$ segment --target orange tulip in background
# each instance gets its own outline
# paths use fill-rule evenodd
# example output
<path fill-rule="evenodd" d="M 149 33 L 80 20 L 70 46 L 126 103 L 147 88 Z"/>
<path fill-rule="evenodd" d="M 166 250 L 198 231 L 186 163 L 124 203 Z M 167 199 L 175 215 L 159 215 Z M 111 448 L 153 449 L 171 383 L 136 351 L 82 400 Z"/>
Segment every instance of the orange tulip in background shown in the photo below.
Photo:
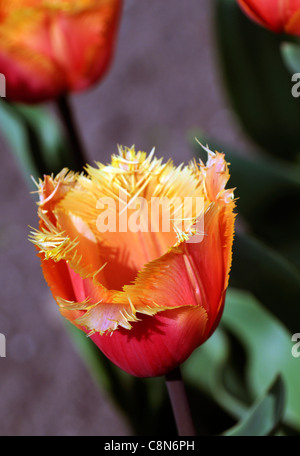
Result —
<path fill-rule="evenodd" d="M 56 98 L 68 92 L 78 91 L 89 88 L 103 76 L 108 68 L 113 54 L 123 0 L 11 0 L 0 0 L 0 72 L 6 77 L 6 86 L 7 98 L 12 101 L 34 103 Z"/>
<path fill-rule="evenodd" d="M 273 31 L 273 32 L 284 33 L 300 36 L 300 0 L 237 0 L 240 6 L 249 17 L 261 25 Z"/>
<path fill-rule="evenodd" d="M 119 148 L 119 154 L 113 157 L 110 165 L 97 164 L 98 168 L 86 167 L 87 174 L 76 174 L 64 170 L 55 177 L 46 176 L 38 185 L 40 198 L 38 212 L 40 223 L 39 230 L 33 231 L 30 237 L 38 249 L 44 276 L 60 309 L 62 315 L 88 334 L 94 342 L 109 359 L 128 373 L 141 377 L 158 376 L 166 374 L 187 359 L 194 349 L 207 340 L 217 326 L 222 313 L 230 271 L 234 230 L 234 203 L 233 191 L 225 188 L 230 175 L 223 154 L 208 151 L 209 157 L 206 164 L 193 162 L 186 166 L 175 167 L 171 161 L 166 162 L 131 148 Z M 161 225 L 148 229 L 148 209 L 140 214 L 140 224 L 145 228 L 138 231 L 120 230 L 116 224 L 116 231 L 99 230 L 100 201 L 113 200 L 119 217 L 125 208 L 132 217 L 134 204 L 139 196 L 149 203 L 152 197 L 172 201 L 176 198 L 199 197 L 204 201 L 202 212 L 196 213 L 195 206 L 191 207 L 187 218 L 188 227 L 184 232 L 174 228 L 180 212 L 170 211 L 173 229 L 163 230 Z M 198 234 L 197 227 L 200 221 L 204 221 L 201 242 L 192 242 Z M 107 219 L 116 214 L 108 212 Z M 163 216 L 160 212 L 160 222 Z"/>

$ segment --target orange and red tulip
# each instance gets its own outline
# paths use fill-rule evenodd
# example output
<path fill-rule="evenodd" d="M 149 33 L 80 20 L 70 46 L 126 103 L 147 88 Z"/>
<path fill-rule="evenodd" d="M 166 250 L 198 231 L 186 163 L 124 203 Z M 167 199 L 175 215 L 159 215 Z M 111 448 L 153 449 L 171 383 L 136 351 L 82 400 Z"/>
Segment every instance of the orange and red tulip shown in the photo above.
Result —
<path fill-rule="evenodd" d="M 186 166 L 175 167 L 170 159 L 166 162 L 141 152 L 136 152 L 134 148 L 119 148 L 119 154 L 112 157 L 111 165 L 98 164 L 96 168 L 87 165 L 85 174 L 75 174 L 63 169 L 56 177 L 47 176 L 37 184 L 40 197 L 38 204 L 39 229 L 32 232 L 31 237 L 38 249 L 44 276 L 60 309 L 61 314 L 86 333 L 109 359 L 125 371 L 139 377 L 159 376 L 168 373 L 187 359 L 194 349 L 206 341 L 218 325 L 223 309 L 231 264 L 235 214 L 233 189 L 225 189 L 229 176 L 228 167 L 223 154 L 209 152 L 207 164 L 194 161 Z M 135 216 L 134 208 L 138 197 L 149 203 L 155 197 L 160 202 L 167 198 L 172 203 L 168 216 L 172 223 L 170 230 L 162 228 L 163 210 L 158 213 L 158 222 L 154 227 L 149 220 L 149 207 L 144 211 L 139 211 L 138 230 L 121 229 L 119 224 L 114 224 L 114 230 L 100 229 L 99 218 L 106 212 L 106 223 L 110 216 L 121 218 L 125 208 L 129 219 Z M 193 204 L 184 215 L 181 207 L 173 204 L 176 198 L 182 201 L 185 197 L 200 198 L 203 203 L 200 213 Z M 110 201 L 114 203 L 113 212 L 101 211 L 103 201 Z M 184 220 L 185 230 L 178 228 Z M 203 227 L 203 233 L 199 232 L 198 226 Z"/>
<path fill-rule="evenodd" d="M 274 32 L 283 33 L 300 36 L 300 0 L 237 0 L 244 12 L 252 19 L 259 24 Z"/>
<path fill-rule="evenodd" d="M 6 77 L 6 94 L 8 99 L 12 101 L 32 103 L 50 100 L 66 93 L 80 91 L 88 88 L 100 80 L 107 70 L 111 61 L 114 49 L 123 0 L 7 0 L 0 0 L 0 72 Z"/>

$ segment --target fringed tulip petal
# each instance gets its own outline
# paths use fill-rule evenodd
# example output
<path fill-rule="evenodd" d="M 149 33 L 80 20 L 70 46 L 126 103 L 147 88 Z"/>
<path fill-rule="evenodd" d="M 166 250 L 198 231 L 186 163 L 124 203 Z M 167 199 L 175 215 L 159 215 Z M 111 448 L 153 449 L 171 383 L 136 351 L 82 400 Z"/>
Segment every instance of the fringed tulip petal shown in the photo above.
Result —
<path fill-rule="evenodd" d="M 49 286 L 54 297 L 58 296 L 64 299 L 72 301 L 76 299 L 76 298 L 72 282 L 69 275 L 68 269 L 66 263 L 62 261 L 56 262 L 50 259 L 46 261 L 44 255 L 40 252 L 39 256 L 41 259 L 41 263 L 44 277 L 46 281 Z"/>
<path fill-rule="evenodd" d="M 31 232 L 31 239 L 38 248 L 44 274 L 63 316 L 87 333 L 108 358 L 128 372 L 141 377 L 163 375 L 180 364 L 211 335 L 221 318 L 230 269 L 235 215 L 233 190 L 225 188 L 230 175 L 223 154 L 207 151 L 209 157 L 206 164 L 193 162 L 188 166 L 175 167 L 171 161 L 164 163 L 153 156 L 127 148 L 119 148 L 119 155 L 113 157 L 110 165 L 97 164 L 98 168 L 86 167 L 87 174 L 73 174 L 64 170 L 56 177 L 47 176 L 38 183 L 40 199 L 39 206 L 40 228 Z M 172 202 L 169 206 L 162 205 L 158 211 L 152 199 L 159 202 Z M 125 225 L 118 224 L 124 212 L 127 216 Z M 186 204 L 189 199 L 203 204 Z M 166 220 L 170 224 L 166 231 Z"/>

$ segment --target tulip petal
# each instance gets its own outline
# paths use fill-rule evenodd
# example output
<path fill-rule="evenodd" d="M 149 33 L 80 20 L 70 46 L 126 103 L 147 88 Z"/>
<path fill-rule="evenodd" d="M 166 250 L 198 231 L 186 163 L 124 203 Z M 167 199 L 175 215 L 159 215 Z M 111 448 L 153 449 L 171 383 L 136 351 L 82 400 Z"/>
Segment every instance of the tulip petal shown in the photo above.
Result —
<path fill-rule="evenodd" d="M 152 315 L 174 309 L 191 306 L 204 309 L 211 323 L 206 328 L 207 336 L 211 333 L 222 310 L 231 262 L 231 249 L 233 238 L 234 215 L 227 212 L 228 207 L 214 203 L 205 214 L 206 226 L 206 235 L 201 243 L 190 243 L 186 240 L 172 249 L 160 258 L 149 263 L 139 273 L 133 285 L 127 285 L 123 287 L 123 292 L 113 292 L 111 302 L 101 302 L 94 304 L 88 309 L 85 302 L 81 309 L 78 303 L 74 304 L 74 308 L 82 310 L 86 312 L 76 323 L 83 326 L 86 330 L 103 334 L 107 331 L 114 331 L 120 327 L 131 329 L 130 322 L 137 322 L 136 313 L 141 314 L 139 319 L 143 319 L 143 315 Z M 71 303 L 68 310 L 72 309 Z M 87 299 L 91 298 L 87 294 Z"/>
<path fill-rule="evenodd" d="M 63 70 L 67 84 L 69 90 L 75 91 L 82 90 L 88 87 L 99 78 L 99 74 L 103 75 L 110 62 L 114 45 L 116 32 L 120 16 L 120 0 L 101 0 L 89 8 L 82 9 L 72 15 L 62 14 L 52 19 L 51 32 L 52 44 L 57 65 Z M 83 29 L 85 33 L 81 33 Z"/>
<path fill-rule="evenodd" d="M 139 321 L 135 314 L 135 309 L 128 303 L 125 305 L 116 304 L 112 302 L 99 302 L 94 304 L 90 303 L 88 299 L 82 302 L 73 302 L 57 298 L 57 302 L 63 315 L 69 317 L 77 326 L 86 328 L 89 332 L 90 335 L 96 332 L 103 334 L 107 334 L 115 330 L 119 327 L 122 327 L 126 329 L 131 329 L 131 322 Z M 75 311 L 75 318 L 74 319 L 74 313 Z"/>
<path fill-rule="evenodd" d="M 86 278 L 91 277 L 99 282 L 103 283 L 103 277 L 101 272 L 105 263 L 100 252 L 100 247 L 97 240 L 84 220 L 70 214 L 55 209 L 59 204 L 73 188 L 77 186 L 78 174 L 69 173 L 65 168 L 55 178 L 46 176 L 44 181 L 39 186 L 40 201 L 39 206 L 40 230 L 34 230 L 31 234 L 31 239 L 44 254 L 45 260 L 51 259 L 57 262 L 63 260 L 67 262 L 74 272 L 80 274 L 82 278 Z"/>
<path fill-rule="evenodd" d="M 126 371 L 137 376 L 144 377 L 162 375 L 184 362 L 194 349 L 209 337 L 218 323 L 222 313 L 230 266 L 234 218 L 232 211 L 234 205 L 233 201 L 228 208 L 225 204 L 214 203 L 206 213 L 206 235 L 201 243 L 189 243 L 185 241 L 158 260 L 148 264 L 138 276 L 134 285 L 123 288 L 135 305 L 137 313 L 143 313 L 142 306 L 154 300 L 158 304 L 175 305 L 173 309 L 166 310 L 151 317 L 140 314 L 141 321 L 134 322 L 130 331 L 120 328 L 112 333 L 111 339 L 97 332 L 90 337 L 110 360 Z"/>
<path fill-rule="evenodd" d="M 143 305 L 154 302 L 159 306 L 166 306 L 166 302 L 169 307 L 194 306 L 203 307 L 207 312 L 210 322 L 214 322 L 221 310 L 224 303 L 224 297 L 227 286 L 231 264 L 234 223 L 235 216 L 232 211 L 234 203 L 230 207 L 213 203 L 205 215 L 205 235 L 202 242 L 197 243 L 183 242 L 162 257 L 146 265 L 138 275 L 135 283 L 124 287 L 124 291 L 130 298 L 138 312 L 143 313 Z M 208 331 L 212 330 L 213 326 L 208 326 Z"/>
<path fill-rule="evenodd" d="M 98 164 L 99 168 L 87 167 L 88 177 L 78 175 L 78 185 L 73 188 L 57 206 L 57 215 L 61 211 L 84 220 L 101 245 L 101 253 L 107 262 L 107 266 L 104 271 L 105 279 L 105 286 L 112 289 L 122 290 L 123 285 L 131 283 L 135 278 L 139 270 L 147 263 L 161 256 L 179 240 L 181 235 L 180 227 L 182 223 L 182 203 L 187 194 L 190 199 L 204 197 L 203 178 L 202 174 L 195 171 L 194 167 L 175 167 L 170 160 L 163 165 L 161 160 L 155 159 L 151 161 L 151 154 L 147 159 L 141 151 L 137 153 L 132 149 L 119 149 L 120 155 L 113 158 L 111 167 Z M 107 204 L 108 199 L 111 203 L 112 229 L 102 230 L 99 226 L 100 211 L 99 206 Z M 196 215 L 187 211 L 185 227 L 188 230 Z M 145 204 L 141 211 L 131 207 L 140 197 Z M 165 198 L 162 206 L 157 205 L 158 213 L 152 208 L 153 200 L 161 202 Z M 134 217 L 138 218 L 140 229 L 132 229 L 131 221 L 135 221 Z M 123 219 L 123 212 L 125 219 L 125 228 L 121 223 Z M 164 219 L 167 223 L 167 229 L 163 224 Z M 114 273 L 117 268 L 120 274 Z M 66 233 L 70 233 L 66 227 Z"/>
<path fill-rule="evenodd" d="M 144 315 L 153 316 L 158 313 L 182 307 L 196 306 L 201 307 L 203 302 L 206 302 L 207 297 L 201 294 L 187 266 L 187 259 L 183 252 L 184 244 L 173 249 L 162 257 L 146 265 L 144 269 L 139 273 L 134 285 L 125 286 L 123 292 L 109 291 L 94 284 L 88 289 L 83 285 L 89 280 L 82 280 L 78 274 L 78 282 L 74 284 L 77 291 L 77 297 L 80 296 L 85 300 L 81 302 L 67 302 L 58 297 L 57 301 L 62 310 L 75 311 L 83 311 L 79 318 L 74 318 L 70 312 L 71 319 L 91 333 L 98 332 L 102 335 L 116 330 L 120 327 L 127 329 L 132 329 L 131 322 L 137 322 L 142 319 Z M 142 314 L 137 318 L 137 313 Z M 203 288 L 201 281 L 199 286 Z"/>
<path fill-rule="evenodd" d="M 111 337 L 97 333 L 91 335 L 92 340 L 109 359 L 122 369 L 129 373 L 138 377 L 148 377 L 165 375 L 165 374 L 184 362 L 193 351 L 197 347 L 206 339 L 204 335 L 207 322 L 207 314 L 203 308 L 195 307 L 182 307 L 182 308 L 165 311 L 152 317 L 148 316 L 144 316 L 141 322 L 133 323 L 133 328 L 129 331 L 122 328 L 111 333 Z"/>
<path fill-rule="evenodd" d="M 76 299 L 72 282 L 69 275 L 66 263 L 62 261 L 56 262 L 50 259 L 45 260 L 43 252 L 38 254 L 41 259 L 41 264 L 43 272 L 44 277 L 54 297 L 59 296 L 63 299 L 69 300 L 71 301 Z"/>
<path fill-rule="evenodd" d="M 120 292 L 111 292 L 103 288 L 94 286 L 91 295 L 84 286 L 84 291 L 87 292 L 88 298 L 81 302 L 71 301 L 57 297 L 56 300 L 60 308 L 61 313 L 67 318 L 79 327 L 87 331 L 89 335 L 96 333 L 103 335 L 110 333 L 120 328 L 130 330 L 132 327 L 131 323 L 141 321 L 136 315 L 137 311 L 129 297 L 122 293 L 120 297 Z M 159 306 L 153 302 L 140 306 L 139 311 L 145 315 L 151 316 L 169 309 L 167 306 Z M 94 298 L 98 295 L 99 301 Z"/>

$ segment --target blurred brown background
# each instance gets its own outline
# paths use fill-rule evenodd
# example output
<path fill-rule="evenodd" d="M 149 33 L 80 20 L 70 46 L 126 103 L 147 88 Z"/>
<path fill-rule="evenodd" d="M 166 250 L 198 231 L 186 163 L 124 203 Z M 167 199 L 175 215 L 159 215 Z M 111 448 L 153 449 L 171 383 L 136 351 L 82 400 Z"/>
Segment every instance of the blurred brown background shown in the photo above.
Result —
<path fill-rule="evenodd" d="M 104 81 L 91 91 L 71 97 L 91 163 L 95 160 L 107 162 L 119 143 L 148 151 L 155 145 L 157 156 L 172 157 L 176 164 L 191 159 L 192 150 L 188 142 L 188 132 L 196 126 L 217 139 L 243 146 L 246 142 L 233 117 L 223 92 L 215 53 L 212 5 L 212 0 L 125 0 L 124 10 L 116 53 L 113 64 Z M 0 138 L 1 145 L 0 190 L 1 219 L 0 224 L 0 265 L 1 271 L 0 332 L 6 336 L 8 357 L 0 359 L 0 435 L 132 435 L 131 429 L 103 392 L 99 391 L 69 338 L 56 306 L 44 281 L 34 247 L 27 240 L 29 230 L 28 225 L 36 226 L 36 208 L 16 162 L 4 140 Z"/>

